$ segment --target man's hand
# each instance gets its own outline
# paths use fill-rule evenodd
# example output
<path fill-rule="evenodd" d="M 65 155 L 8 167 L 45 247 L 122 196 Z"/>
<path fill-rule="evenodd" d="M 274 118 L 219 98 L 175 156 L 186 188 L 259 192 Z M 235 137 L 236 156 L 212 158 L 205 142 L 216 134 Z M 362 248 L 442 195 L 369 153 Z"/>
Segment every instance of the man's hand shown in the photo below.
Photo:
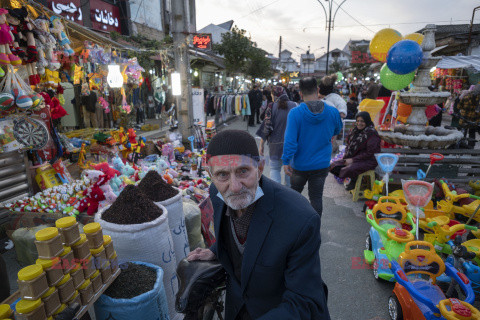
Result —
<path fill-rule="evenodd" d="M 349 159 L 345 159 L 345 165 L 347 165 L 347 166 L 352 164 L 353 163 L 353 159 L 351 158 L 347 158 Z"/>
<path fill-rule="evenodd" d="M 214 260 L 216 257 L 214 253 L 209 249 L 198 248 L 193 251 L 192 251 L 188 254 L 187 259 L 188 261 L 201 260 L 206 261 L 210 260 Z"/>
<path fill-rule="evenodd" d="M 291 176 L 293 175 L 293 170 L 291 166 L 289 165 L 284 165 L 284 171 L 286 175 Z"/>

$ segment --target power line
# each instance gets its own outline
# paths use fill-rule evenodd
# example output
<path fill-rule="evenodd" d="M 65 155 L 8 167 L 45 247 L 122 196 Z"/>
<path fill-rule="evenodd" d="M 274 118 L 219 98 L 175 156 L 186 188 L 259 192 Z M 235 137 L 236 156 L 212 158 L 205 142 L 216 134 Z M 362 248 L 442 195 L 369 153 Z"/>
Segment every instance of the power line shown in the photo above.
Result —
<path fill-rule="evenodd" d="M 374 33 L 376 32 L 366 26 L 361 22 L 357 19 L 351 15 L 344 9 L 341 7 L 339 7 L 340 9 L 352 19 L 365 28 L 371 32 Z M 333 0 L 333 1 L 338 7 L 338 3 L 337 2 Z"/>
<path fill-rule="evenodd" d="M 243 16 L 236 20 L 242 19 L 246 17 L 263 9 L 280 1 L 281 0 L 274 0 L 274 1 L 254 10 Z"/>

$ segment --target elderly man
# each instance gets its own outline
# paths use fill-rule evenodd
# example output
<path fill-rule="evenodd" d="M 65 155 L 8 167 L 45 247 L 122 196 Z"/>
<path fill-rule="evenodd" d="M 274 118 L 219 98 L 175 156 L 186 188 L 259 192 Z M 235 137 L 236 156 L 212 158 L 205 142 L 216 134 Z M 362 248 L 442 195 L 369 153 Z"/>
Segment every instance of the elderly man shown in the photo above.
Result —
<path fill-rule="evenodd" d="M 217 242 L 209 249 L 197 249 L 189 254 L 188 260 L 219 260 L 227 272 L 226 307 L 226 320 L 260 319 L 264 320 L 291 319 L 330 319 L 327 307 L 327 289 L 321 278 L 319 253 L 320 241 L 320 217 L 302 195 L 263 176 L 264 161 L 259 159 L 259 152 L 254 138 L 246 132 L 235 130 L 226 130 L 217 134 L 210 143 L 207 150 L 207 162 L 213 183 L 209 189 L 214 209 L 214 225 Z"/>

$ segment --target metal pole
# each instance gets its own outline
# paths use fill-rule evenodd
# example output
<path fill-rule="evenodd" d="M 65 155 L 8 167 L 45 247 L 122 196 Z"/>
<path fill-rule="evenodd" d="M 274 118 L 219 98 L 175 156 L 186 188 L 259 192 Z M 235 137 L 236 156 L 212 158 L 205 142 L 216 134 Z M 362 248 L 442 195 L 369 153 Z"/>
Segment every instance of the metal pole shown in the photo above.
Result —
<path fill-rule="evenodd" d="M 470 46 L 471 42 L 471 37 L 473 29 L 473 25 L 474 21 L 475 12 L 480 9 L 480 6 L 473 8 L 471 23 L 470 26 L 468 42 L 467 49 L 468 50 Z M 467 53 L 469 53 L 468 51 Z"/>
<path fill-rule="evenodd" d="M 328 34 L 327 47 L 327 51 L 326 70 L 326 76 L 328 75 L 329 71 L 329 54 L 330 42 L 331 24 L 331 16 L 332 12 L 333 0 L 332 0 L 330 1 L 329 2 L 329 6 L 328 25 Z"/>

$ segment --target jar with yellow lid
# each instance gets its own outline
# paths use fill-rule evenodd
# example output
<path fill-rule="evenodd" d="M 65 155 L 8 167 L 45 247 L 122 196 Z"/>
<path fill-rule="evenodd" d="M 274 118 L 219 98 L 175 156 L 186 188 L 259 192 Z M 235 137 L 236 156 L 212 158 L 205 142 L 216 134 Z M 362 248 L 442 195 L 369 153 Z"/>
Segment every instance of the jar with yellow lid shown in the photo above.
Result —
<path fill-rule="evenodd" d="M 112 257 L 111 257 L 109 261 L 110 261 L 110 265 L 111 267 L 112 273 L 115 273 L 118 268 L 119 268 L 118 257 L 116 252 L 114 250 L 114 253 Z"/>
<path fill-rule="evenodd" d="M 73 250 L 74 256 L 77 259 L 87 259 L 90 254 L 90 252 L 87 239 L 85 234 L 81 234 L 80 236 L 80 240 L 79 240 L 71 246 L 72 250 Z"/>
<path fill-rule="evenodd" d="M 91 281 L 87 279 L 84 283 L 78 290 L 80 294 L 81 299 L 81 303 L 82 305 L 86 305 L 90 302 L 94 295 L 93 287 Z"/>
<path fill-rule="evenodd" d="M 88 258 L 83 261 L 83 269 L 85 276 L 86 279 L 91 277 L 95 272 L 97 270 L 95 266 L 94 265 L 94 260 L 92 256 L 90 255 Z"/>
<path fill-rule="evenodd" d="M 55 287 L 51 287 L 41 298 L 43 303 L 44 303 L 45 312 L 47 317 L 52 316 L 57 309 L 61 306 L 61 304 L 58 291 Z"/>
<path fill-rule="evenodd" d="M 81 302 L 81 298 L 79 292 L 77 291 L 76 290 L 73 296 L 67 303 L 68 306 L 72 305 L 76 303 L 80 305 L 82 304 Z"/>
<path fill-rule="evenodd" d="M 56 316 L 57 316 L 67 308 L 67 305 L 66 304 L 62 304 L 55 312 L 53 315 L 54 318 L 56 318 Z"/>
<path fill-rule="evenodd" d="M 80 234 L 78 224 L 75 217 L 71 216 L 67 216 L 69 217 L 64 217 L 60 219 L 56 220 L 55 224 L 59 231 L 63 242 L 65 246 L 70 246 L 80 240 Z"/>
<path fill-rule="evenodd" d="M 56 257 L 57 258 L 45 259 L 38 259 L 36 260 L 36 264 L 42 266 L 43 269 L 46 274 L 48 285 L 51 287 L 57 285 L 59 281 L 63 278 L 64 274 L 62 268 L 63 268 L 61 262 L 60 258 Z"/>
<path fill-rule="evenodd" d="M 58 256 L 61 260 L 63 268 L 63 273 L 66 274 L 70 272 L 70 270 L 76 266 L 76 262 L 74 260 L 74 256 L 71 247 L 67 246 L 63 246 L 63 252 Z"/>
<path fill-rule="evenodd" d="M 108 235 L 104 235 L 103 238 L 104 240 L 103 245 L 105 249 L 106 255 L 108 259 L 112 259 L 111 258 L 115 251 L 114 249 L 112 240 L 110 236 Z"/>
<path fill-rule="evenodd" d="M 49 290 L 49 288 L 45 272 L 43 270 L 42 266 L 35 264 L 23 268 L 17 273 L 18 278 L 17 280 L 20 293 L 23 299 L 28 300 L 36 300 L 38 299 Z"/>
<path fill-rule="evenodd" d="M 44 307 L 43 303 L 41 299 L 31 300 L 27 300 L 21 299 L 16 305 L 15 320 L 39 320 L 47 318 Z"/>
<path fill-rule="evenodd" d="M 95 249 L 90 249 L 90 252 L 94 258 L 95 267 L 98 269 L 101 269 L 106 263 L 108 261 L 106 255 L 103 245 Z"/>
<path fill-rule="evenodd" d="M 104 284 L 108 282 L 112 274 L 112 271 L 110 266 L 110 262 L 107 262 L 104 267 L 100 269 L 100 272 L 102 276 L 102 281 Z"/>
<path fill-rule="evenodd" d="M 90 281 L 91 281 L 94 293 L 96 293 L 102 288 L 103 284 L 101 275 L 99 270 L 96 270 L 94 274 L 91 276 Z"/>
<path fill-rule="evenodd" d="M 13 314 L 13 313 L 12 309 L 11 309 L 9 304 L 0 304 L 0 319 L 5 319 L 10 318 Z"/>
<path fill-rule="evenodd" d="M 63 251 L 63 246 L 61 238 L 57 228 L 49 227 L 44 229 L 40 230 L 35 234 L 35 239 L 36 237 L 35 243 L 38 253 L 38 257 L 41 259 L 47 259 L 55 257 L 60 255 Z"/>
<path fill-rule="evenodd" d="M 66 274 L 62 280 L 57 286 L 61 303 L 65 303 L 69 301 L 71 299 L 75 292 L 75 290 L 72 278 L 71 278 L 70 274 Z"/>
<path fill-rule="evenodd" d="M 95 249 L 103 245 L 103 234 L 102 229 L 100 223 L 96 222 L 91 222 L 93 223 L 86 224 L 83 228 L 85 234 L 88 240 L 89 248 L 91 249 Z"/>
<path fill-rule="evenodd" d="M 70 271 L 70 274 L 74 283 L 74 287 L 78 290 L 78 286 L 79 287 L 84 283 L 85 279 L 84 270 L 83 272 L 82 264 L 77 264 L 75 268 Z"/>

